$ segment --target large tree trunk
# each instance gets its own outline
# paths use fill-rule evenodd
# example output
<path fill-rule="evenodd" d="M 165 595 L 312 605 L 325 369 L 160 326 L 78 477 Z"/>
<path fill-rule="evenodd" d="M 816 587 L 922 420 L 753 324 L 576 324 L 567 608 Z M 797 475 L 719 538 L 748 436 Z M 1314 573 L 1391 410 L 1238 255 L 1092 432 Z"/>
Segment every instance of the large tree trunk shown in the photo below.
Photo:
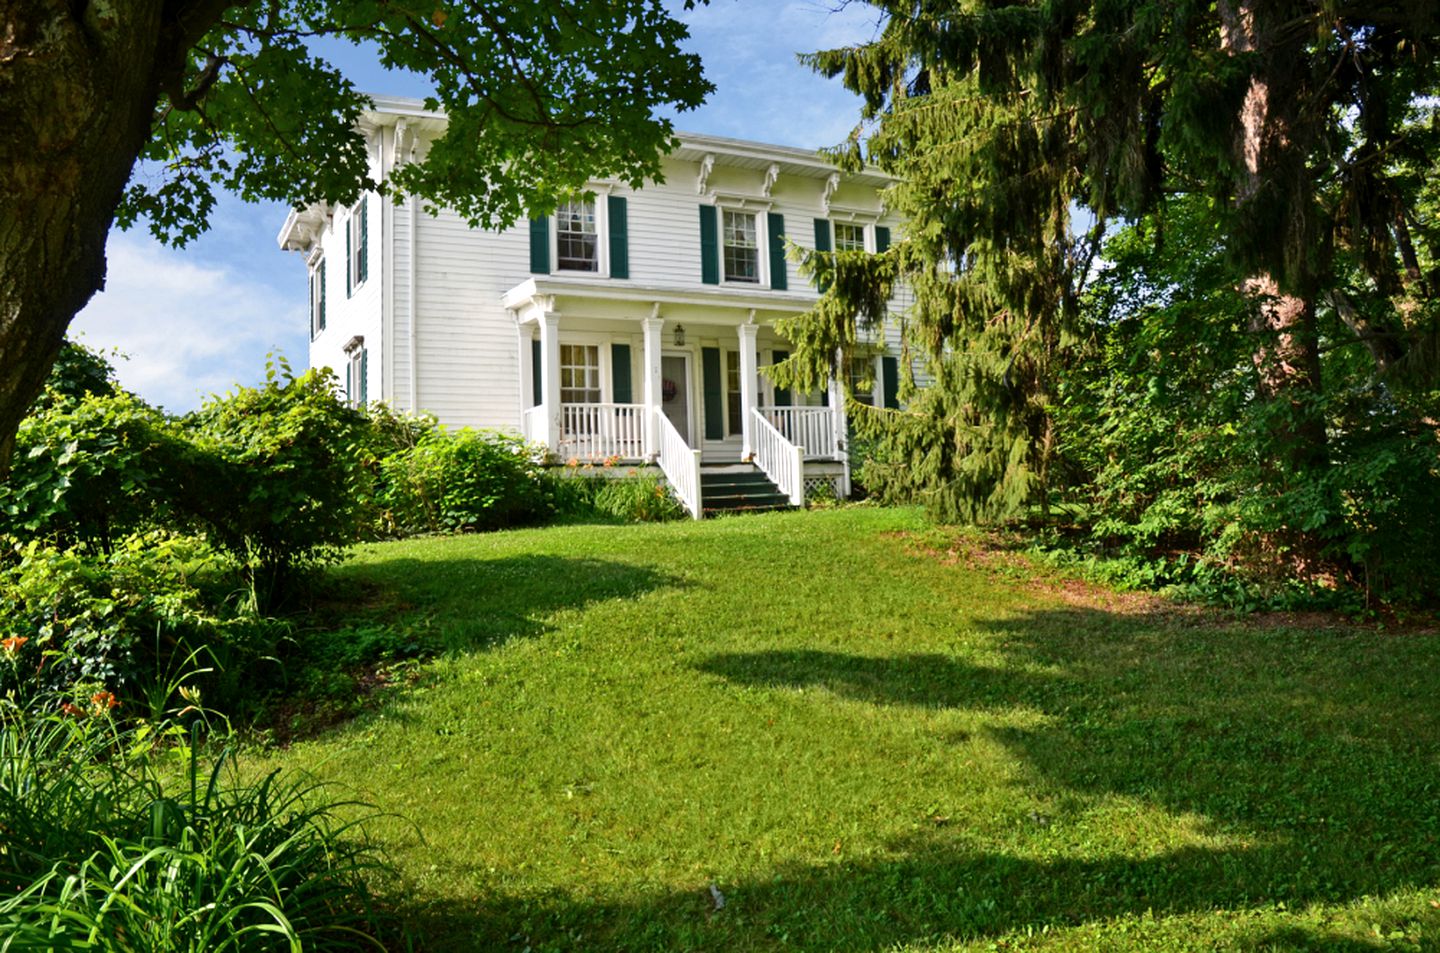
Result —
<path fill-rule="evenodd" d="M 1302 70 L 1305 34 L 1294 25 L 1305 22 L 1304 10 L 1270 0 L 1220 0 L 1221 45 L 1232 54 L 1253 56 L 1253 70 L 1241 111 L 1235 147 L 1240 172 L 1235 197 L 1238 227 L 1254 229 L 1278 252 L 1242 282 L 1242 289 L 1252 301 L 1251 329 L 1259 342 L 1253 356 L 1261 398 L 1291 402 L 1291 420 L 1275 435 L 1290 465 L 1304 469 L 1323 462 L 1326 456 L 1326 430 L 1313 400 L 1322 390 L 1313 264 L 1310 260 L 1310 211 L 1300 198 L 1308 171 L 1304 160 L 1311 133 L 1299 117 L 1306 82 Z"/>
<path fill-rule="evenodd" d="M 134 162 L 150 135 L 160 88 L 180 80 L 188 50 L 209 27 L 226 4 L 193 0 L 0 0 L 0 474 L 8 467 L 16 428 L 41 390 L 72 318 L 104 284 L 106 239 Z"/>

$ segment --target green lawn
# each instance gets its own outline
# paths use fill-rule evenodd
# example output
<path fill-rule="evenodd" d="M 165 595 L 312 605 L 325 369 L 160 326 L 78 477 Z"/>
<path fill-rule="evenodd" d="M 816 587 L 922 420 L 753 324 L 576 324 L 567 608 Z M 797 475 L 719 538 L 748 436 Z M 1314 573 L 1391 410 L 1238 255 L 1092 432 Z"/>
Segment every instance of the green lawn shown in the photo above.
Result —
<path fill-rule="evenodd" d="M 578 526 L 372 546 L 337 573 L 337 585 L 372 606 L 355 612 L 439 635 L 449 649 L 419 683 L 358 720 L 286 751 L 252 758 L 257 767 L 302 767 L 343 784 L 391 815 L 371 827 L 391 848 L 404 882 L 392 887 L 427 950 L 592 950 L 1311 949 L 1440 949 L 1440 638 L 1325 630 L 1263 630 L 1153 610 L 1029 578 L 1008 561 L 959 557 L 911 511 L 852 509 L 649 526 Z"/>

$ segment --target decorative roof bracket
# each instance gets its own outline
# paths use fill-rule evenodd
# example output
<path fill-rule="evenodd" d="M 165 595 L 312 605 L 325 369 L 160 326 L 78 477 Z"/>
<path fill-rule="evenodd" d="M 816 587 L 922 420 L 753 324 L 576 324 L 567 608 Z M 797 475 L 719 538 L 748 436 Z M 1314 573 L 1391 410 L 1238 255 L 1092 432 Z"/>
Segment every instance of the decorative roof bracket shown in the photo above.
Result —
<path fill-rule="evenodd" d="M 780 173 L 780 167 L 778 163 L 771 163 L 766 172 L 763 186 L 762 187 L 762 195 L 769 198 Z"/>
<path fill-rule="evenodd" d="M 841 179 L 840 173 L 834 172 L 827 178 L 822 195 L 821 204 L 828 216 L 830 211 L 832 199 L 839 186 Z"/>
<path fill-rule="evenodd" d="M 707 191 L 709 178 L 714 166 L 715 161 L 715 157 L 713 153 L 707 153 L 701 161 L 699 174 L 697 180 L 697 194 L 703 195 Z"/>

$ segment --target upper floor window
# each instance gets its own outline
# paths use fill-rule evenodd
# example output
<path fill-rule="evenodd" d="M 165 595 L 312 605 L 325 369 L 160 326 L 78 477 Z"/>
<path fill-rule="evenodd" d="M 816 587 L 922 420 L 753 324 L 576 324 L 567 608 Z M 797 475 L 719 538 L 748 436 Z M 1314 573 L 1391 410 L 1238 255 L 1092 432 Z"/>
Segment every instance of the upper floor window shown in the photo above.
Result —
<path fill-rule="evenodd" d="M 309 297 L 311 324 L 311 337 L 315 337 L 326 329 L 326 264 L 323 257 L 311 268 L 309 276 Z"/>
<path fill-rule="evenodd" d="M 562 403 L 600 403 L 602 399 L 599 346 L 593 345 L 560 344 L 560 379 Z"/>
<path fill-rule="evenodd" d="M 834 223 L 834 239 L 836 251 L 865 251 L 865 229 L 863 225 L 844 223 Z"/>
<path fill-rule="evenodd" d="M 595 201 L 576 198 L 563 203 L 557 207 L 555 215 L 557 244 L 557 266 L 559 270 L 593 272 L 598 272 L 600 268 L 599 251 L 599 235 Z"/>
<path fill-rule="evenodd" d="M 368 201 L 363 196 L 350 215 L 347 234 L 347 291 L 352 292 L 368 279 Z"/>
<path fill-rule="evenodd" d="M 759 283 L 760 279 L 758 232 L 755 213 L 724 210 L 722 222 L 723 270 L 724 281 Z"/>

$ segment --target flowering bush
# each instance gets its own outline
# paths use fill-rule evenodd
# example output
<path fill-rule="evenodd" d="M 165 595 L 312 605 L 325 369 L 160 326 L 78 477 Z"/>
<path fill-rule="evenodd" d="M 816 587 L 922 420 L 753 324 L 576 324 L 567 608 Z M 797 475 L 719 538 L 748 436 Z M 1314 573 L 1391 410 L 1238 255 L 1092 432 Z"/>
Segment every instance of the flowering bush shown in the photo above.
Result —
<path fill-rule="evenodd" d="M 423 434 L 414 446 L 394 452 L 381 461 L 381 482 L 377 497 L 389 533 L 490 530 L 539 522 L 550 514 L 543 469 L 534 450 L 520 438 L 499 432 L 464 429 L 451 432 L 438 429 Z"/>

